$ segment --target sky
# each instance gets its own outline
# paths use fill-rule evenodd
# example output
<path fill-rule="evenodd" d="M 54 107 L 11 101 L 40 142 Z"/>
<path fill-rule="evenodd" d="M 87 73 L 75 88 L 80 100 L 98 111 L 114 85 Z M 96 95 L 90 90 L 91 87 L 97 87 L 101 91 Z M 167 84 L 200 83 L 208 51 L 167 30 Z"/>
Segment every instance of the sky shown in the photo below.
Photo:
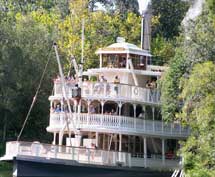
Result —
<path fill-rule="evenodd" d="M 143 13 L 141 12 L 145 10 L 147 6 L 150 1 L 151 0 L 138 0 L 139 4 L 139 9 L 140 13 Z M 104 9 L 100 3 L 95 4 L 98 6 L 98 9 L 103 9 L 104 11 Z"/>

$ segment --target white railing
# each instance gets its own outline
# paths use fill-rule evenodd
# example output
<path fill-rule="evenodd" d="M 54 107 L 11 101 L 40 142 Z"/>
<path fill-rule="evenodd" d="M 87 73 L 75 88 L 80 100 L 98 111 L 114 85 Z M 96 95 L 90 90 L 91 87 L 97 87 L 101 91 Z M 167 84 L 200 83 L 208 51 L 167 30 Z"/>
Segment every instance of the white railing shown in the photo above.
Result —
<path fill-rule="evenodd" d="M 146 167 L 160 169 L 172 169 L 179 168 L 181 166 L 180 161 L 179 159 L 170 159 L 172 160 L 167 159 L 163 160 L 160 158 L 158 158 L 154 157 L 145 159 L 143 158 L 132 157 L 131 160 L 131 166 L 136 167 Z"/>
<path fill-rule="evenodd" d="M 14 141 L 10 142 L 7 142 L 6 147 L 6 153 L 4 157 L 11 157 L 6 159 L 13 160 L 13 157 L 22 156 L 29 159 L 44 158 L 51 161 L 52 159 L 69 160 L 71 161 L 70 164 L 74 163 L 75 164 L 79 163 L 88 164 L 102 165 L 111 166 L 118 166 L 118 165 L 126 167 L 140 167 L 159 168 L 172 169 L 180 167 L 179 159 L 166 159 L 162 160 L 161 156 L 151 155 L 150 157 L 144 158 L 144 156 L 136 157 L 131 157 L 131 153 L 112 151 L 108 151 L 93 149 L 78 147 L 60 146 L 48 144 L 44 144 L 37 142 L 21 142 Z"/>
<path fill-rule="evenodd" d="M 150 89 L 139 87 L 129 85 L 121 84 L 108 83 L 94 82 L 83 82 L 82 91 L 82 97 L 88 97 L 117 98 L 128 100 L 133 100 L 142 102 L 153 103 L 160 103 L 160 92 L 156 89 Z M 55 82 L 54 87 L 54 95 L 59 96 L 57 95 L 62 95 L 62 91 L 61 84 L 60 82 Z M 72 97 L 72 90 L 73 84 L 67 83 L 66 86 L 66 91 L 69 97 Z"/>
<path fill-rule="evenodd" d="M 118 132 L 120 131 L 125 132 L 143 134 L 157 135 L 161 136 L 182 137 L 187 137 L 190 133 L 190 129 L 187 127 L 183 127 L 179 124 L 173 123 L 167 123 L 160 121 L 145 120 L 143 119 L 123 116 L 111 115 L 91 114 L 81 113 L 80 116 L 72 116 L 77 118 L 74 121 L 76 125 L 78 127 L 76 128 L 94 129 L 101 129 L 112 130 Z M 51 129 L 56 128 L 60 128 L 64 125 L 65 121 L 65 114 L 63 113 L 51 113 L 50 116 L 50 121 L 49 128 Z"/>
<path fill-rule="evenodd" d="M 73 160 L 75 164 L 76 163 L 78 162 L 80 163 L 84 163 L 100 165 L 115 166 L 120 163 L 123 166 L 131 166 L 131 154 L 129 153 L 124 152 L 108 151 L 93 149 L 78 147 L 60 146 L 48 144 L 44 144 L 37 142 L 19 142 L 15 141 L 13 142 L 7 142 L 6 149 L 7 147 L 5 156 L 13 157 L 20 156 L 29 156 L 30 158 L 35 157 L 39 157 L 49 159 L 53 158 L 57 159 L 68 160 Z M 10 150 L 13 149 L 13 151 Z"/>

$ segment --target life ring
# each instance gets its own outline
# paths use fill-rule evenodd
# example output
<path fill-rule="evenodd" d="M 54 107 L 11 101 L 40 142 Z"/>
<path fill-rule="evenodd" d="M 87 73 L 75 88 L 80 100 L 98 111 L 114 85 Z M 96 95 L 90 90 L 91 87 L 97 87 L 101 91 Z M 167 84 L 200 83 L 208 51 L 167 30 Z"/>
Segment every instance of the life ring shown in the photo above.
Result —
<path fill-rule="evenodd" d="M 138 95 L 138 88 L 136 86 L 133 91 L 135 95 Z"/>

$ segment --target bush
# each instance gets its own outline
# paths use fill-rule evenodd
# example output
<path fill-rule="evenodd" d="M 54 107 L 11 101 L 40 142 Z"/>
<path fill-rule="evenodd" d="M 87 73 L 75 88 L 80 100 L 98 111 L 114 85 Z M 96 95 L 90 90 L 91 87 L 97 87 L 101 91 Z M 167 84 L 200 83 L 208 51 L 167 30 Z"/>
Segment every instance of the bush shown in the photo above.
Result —
<path fill-rule="evenodd" d="M 5 152 L 5 143 L 0 143 L 0 156 L 3 156 Z"/>

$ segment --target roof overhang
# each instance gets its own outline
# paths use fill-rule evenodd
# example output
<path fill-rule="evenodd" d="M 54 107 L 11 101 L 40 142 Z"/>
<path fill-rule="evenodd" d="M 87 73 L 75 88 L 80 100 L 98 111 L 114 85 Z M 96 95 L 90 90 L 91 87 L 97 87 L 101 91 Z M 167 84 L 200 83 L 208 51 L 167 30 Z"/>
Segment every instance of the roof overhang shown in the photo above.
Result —
<path fill-rule="evenodd" d="M 112 73 L 131 73 L 133 72 L 129 69 L 126 69 L 122 68 L 124 69 L 114 68 L 100 68 L 98 69 L 88 69 L 88 70 L 83 72 L 83 75 L 94 76 L 99 75 L 105 73 L 111 72 Z M 162 72 L 158 72 L 157 70 L 157 72 L 148 70 L 134 70 L 134 73 L 138 75 L 153 76 L 161 76 Z"/>
<path fill-rule="evenodd" d="M 133 54 L 145 56 L 152 56 L 148 50 L 146 50 L 142 49 L 135 45 L 130 43 L 124 42 L 118 42 L 113 44 L 112 44 L 107 47 L 98 49 L 96 52 L 96 54 Z"/>
<path fill-rule="evenodd" d="M 115 50 L 113 49 L 109 50 L 99 49 L 100 50 L 96 51 L 96 54 L 133 54 L 138 55 L 147 56 L 151 57 L 152 56 L 148 51 L 142 50 L 129 49 L 119 50 Z"/>

